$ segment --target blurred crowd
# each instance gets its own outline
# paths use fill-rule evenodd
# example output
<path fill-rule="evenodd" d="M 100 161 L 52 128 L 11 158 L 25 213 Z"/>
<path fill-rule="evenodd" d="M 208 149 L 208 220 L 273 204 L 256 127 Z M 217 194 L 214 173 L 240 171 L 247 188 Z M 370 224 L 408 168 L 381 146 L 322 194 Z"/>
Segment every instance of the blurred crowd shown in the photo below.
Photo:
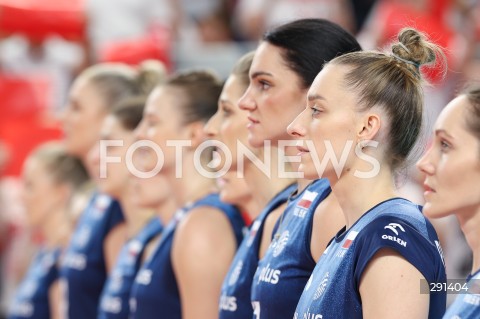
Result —
<path fill-rule="evenodd" d="M 44 238 L 27 226 L 22 195 L 23 190 L 22 171 L 25 157 L 37 146 L 46 141 L 62 139 L 62 130 L 59 123 L 67 98 L 68 90 L 76 76 L 86 68 L 100 62 L 120 62 L 135 66 L 146 60 L 159 60 L 165 65 L 169 73 L 190 68 L 210 68 L 225 79 L 236 60 L 246 52 L 254 48 L 265 31 L 280 24 L 300 18 L 324 18 L 335 22 L 355 35 L 364 49 L 373 49 L 385 47 L 403 26 L 412 26 L 428 34 L 431 39 L 443 47 L 447 56 L 448 70 L 446 76 L 433 72 L 428 75 L 431 85 L 425 86 L 426 120 L 425 136 L 430 133 L 437 115 L 466 82 L 480 81 L 480 1 L 472 0 L 129 0 L 0 0 L 0 267 L 0 318 L 8 305 L 16 286 L 24 275 L 35 251 Z M 448 272 L 451 278 L 465 278 L 472 258 L 454 217 L 434 222 L 444 249 Z M 417 202 L 423 202 L 419 172 L 406 171 L 401 190 L 404 196 Z M 85 199 L 79 198 L 80 207 Z"/>

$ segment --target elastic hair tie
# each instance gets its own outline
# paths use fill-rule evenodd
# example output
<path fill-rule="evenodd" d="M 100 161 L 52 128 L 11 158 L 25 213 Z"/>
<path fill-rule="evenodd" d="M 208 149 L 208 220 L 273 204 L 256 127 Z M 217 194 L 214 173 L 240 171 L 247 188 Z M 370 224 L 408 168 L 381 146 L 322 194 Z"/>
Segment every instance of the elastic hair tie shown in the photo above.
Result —
<path fill-rule="evenodd" d="M 407 46 L 402 43 L 403 42 L 398 42 L 397 45 L 401 46 L 406 52 L 410 53 L 410 50 L 406 47 Z"/>
<path fill-rule="evenodd" d="M 399 60 L 408 64 L 410 64 L 416 67 L 417 70 L 419 70 L 420 65 L 421 64 L 413 61 L 412 61 L 404 59 L 394 54 L 391 55 L 396 59 Z"/>

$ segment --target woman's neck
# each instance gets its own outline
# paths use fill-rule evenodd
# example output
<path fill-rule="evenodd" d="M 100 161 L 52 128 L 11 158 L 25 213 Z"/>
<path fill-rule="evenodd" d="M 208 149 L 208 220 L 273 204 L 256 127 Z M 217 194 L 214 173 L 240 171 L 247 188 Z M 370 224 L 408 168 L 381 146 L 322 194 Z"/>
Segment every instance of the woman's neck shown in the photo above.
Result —
<path fill-rule="evenodd" d="M 480 207 L 472 207 L 474 208 L 469 208 L 464 211 L 458 211 L 456 215 L 459 221 L 460 226 L 465 236 L 467 242 L 469 246 L 472 249 L 473 255 L 472 274 L 480 269 L 480 231 L 479 233 L 480 225 Z"/>
<path fill-rule="evenodd" d="M 175 200 L 176 199 L 171 196 L 169 196 L 164 199 L 155 209 L 157 215 L 163 225 L 167 225 L 167 223 L 171 220 L 175 213 L 178 208 L 177 204 Z"/>
<path fill-rule="evenodd" d="M 312 181 L 304 178 L 299 178 L 295 181 L 297 182 L 297 192 L 299 193 L 303 191 Z M 291 158 L 296 157 L 298 153 L 298 149 L 295 147 L 291 146 L 287 146 L 284 151 L 286 156 L 290 157 Z M 298 162 L 289 162 L 289 166 L 288 164 L 287 166 L 291 167 L 291 172 L 298 172 L 299 167 L 300 163 Z M 287 168 L 283 169 L 287 171 Z"/>
<path fill-rule="evenodd" d="M 118 199 L 125 219 L 127 234 L 126 232 L 127 238 L 131 238 L 135 236 L 145 225 L 154 215 L 153 209 L 146 209 L 141 207 L 135 203 L 134 196 L 132 190 L 127 186 L 124 192 Z"/>
<path fill-rule="evenodd" d="M 172 193 L 178 208 L 182 207 L 191 202 L 193 202 L 215 191 L 214 179 L 209 178 L 202 175 L 193 164 L 193 154 L 184 154 L 181 176 L 177 177 L 175 168 L 173 168 L 164 172 L 169 184 L 172 188 Z"/>
<path fill-rule="evenodd" d="M 265 206 L 261 206 L 257 200 L 251 196 L 248 199 L 243 202 L 242 203 L 239 207 L 243 212 L 247 213 L 250 219 L 250 220 L 254 220 L 260 213 Z"/>
<path fill-rule="evenodd" d="M 341 177 L 332 187 L 333 192 L 337 198 L 344 213 L 346 222 L 347 229 L 351 227 L 363 214 L 376 205 L 381 202 L 396 196 L 393 176 L 389 168 L 384 165 L 385 168 L 380 170 L 376 176 L 369 178 L 361 178 L 354 176 L 355 170 L 344 171 Z"/>
<path fill-rule="evenodd" d="M 51 248 L 62 247 L 66 247 L 68 243 L 72 228 L 68 220 L 67 213 L 66 211 L 60 208 L 58 208 L 51 211 L 45 221 L 41 228 L 42 234 L 45 239 L 45 243 L 47 247 Z"/>
<path fill-rule="evenodd" d="M 244 176 L 245 180 L 251 191 L 253 203 L 251 204 L 252 210 L 247 211 L 251 215 L 252 219 L 256 218 L 261 211 L 268 203 L 271 199 L 289 185 L 295 182 L 295 180 L 280 176 L 283 174 L 279 169 L 279 154 L 277 148 L 272 147 L 270 157 L 270 176 L 268 176 L 257 166 L 249 160 L 245 162 Z"/>

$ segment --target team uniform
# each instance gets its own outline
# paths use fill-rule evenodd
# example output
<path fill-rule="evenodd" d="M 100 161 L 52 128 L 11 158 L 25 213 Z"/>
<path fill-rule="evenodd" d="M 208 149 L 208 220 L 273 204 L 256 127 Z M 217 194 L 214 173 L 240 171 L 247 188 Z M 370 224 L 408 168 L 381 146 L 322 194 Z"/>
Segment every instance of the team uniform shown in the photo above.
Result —
<path fill-rule="evenodd" d="M 137 273 L 141 266 L 143 254 L 146 246 L 153 238 L 161 233 L 163 226 L 158 218 L 153 218 L 138 234 L 127 242 L 123 247 L 117 260 L 116 264 L 106 282 L 100 300 L 100 305 L 97 319 L 118 319 L 122 318 L 127 319 L 129 315 L 129 301 L 130 291 Z"/>
<path fill-rule="evenodd" d="M 292 318 L 300 296 L 306 283 L 315 267 L 316 263 L 311 254 L 310 244 L 315 210 L 319 203 L 331 193 L 331 189 L 328 180 L 320 179 L 314 181 L 301 192 L 291 197 L 283 214 L 279 219 L 273 232 L 275 234 L 265 255 L 259 262 L 253 280 L 251 295 L 252 304 L 255 318 Z"/>
<path fill-rule="evenodd" d="M 393 198 L 377 205 L 368 211 L 348 230 L 343 229 L 334 237 L 325 251 L 306 285 L 297 307 L 294 318 L 309 318 L 313 319 L 330 318 L 346 318 L 350 319 L 363 318 L 362 311 L 362 304 L 359 288 L 362 275 L 371 259 L 380 249 L 385 248 L 393 249 L 420 271 L 428 283 L 446 283 L 446 276 L 442 253 L 438 238 L 433 227 L 420 211 L 420 207 L 404 199 L 398 198 Z M 441 318 L 445 311 L 446 299 L 446 292 L 435 293 L 430 293 L 429 319 Z M 420 281 L 419 290 L 411 293 L 420 293 Z"/>
<path fill-rule="evenodd" d="M 468 292 L 463 294 L 459 295 L 453 303 L 448 309 L 443 318 L 446 319 L 476 319 L 480 318 L 480 269 L 472 275 L 468 276 L 467 281 Z"/>
<path fill-rule="evenodd" d="M 8 315 L 8 319 L 23 319 L 27 318 L 34 319 L 47 319 L 51 318 L 51 313 L 49 305 L 49 290 L 54 281 L 58 280 L 58 263 L 61 252 L 61 249 L 47 249 L 43 248 L 35 256 L 25 277 L 19 286 L 17 291 L 11 308 Z"/>
<path fill-rule="evenodd" d="M 158 317 L 160 314 L 163 319 L 181 319 L 181 304 L 179 291 L 172 263 L 171 257 L 172 247 L 175 231 L 179 223 L 191 209 L 202 206 L 207 206 L 215 208 L 223 212 L 228 218 L 234 231 L 235 236 L 237 240 L 237 245 L 241 242 L 245 225 L 240 213 L 235 207 L 224 203 L 220 201 L 218 194 L 211 194 L 199 200 L 193 204 L 185 207 L 177 211 L 171 222 L 170 221 L 163 231 L 160 241 L 152 254 L 139 271 L 132 287 L 130 303 L 130 311 L 132 319 L 148 319 Z"/>
<path fill-rule="evenodd" d="M 67 302 L 67 318 L 73 319 L 96 318 L 98 311 L 99 298 L 103 288 L 107 275 L 104 253 L 104 241 L 106 237 L 112 229 L 124 220 L 119 203 L 106 195 L 95 193 L 89 204 L 81 216 L 79 220 L 63 261 L 60 271 L 63 288 L 66 294 L 65 298 Z"/>
<path fill-rule="evenodd" d="M 293 184 L 276 195 L 266 206 L 259 215 L 253 222 L 247 235 L 244 239 L 233 260 L 222 286 L 219 310 L 219 319 L 248 318 L 252 318 L 253 312 L 250 297 L 253 277 L 259 261 L 259 252 L 263 229 L 265 220 L 270 213 L 287 201 L 291 193 L 296 189 L 297 185 Z"/>

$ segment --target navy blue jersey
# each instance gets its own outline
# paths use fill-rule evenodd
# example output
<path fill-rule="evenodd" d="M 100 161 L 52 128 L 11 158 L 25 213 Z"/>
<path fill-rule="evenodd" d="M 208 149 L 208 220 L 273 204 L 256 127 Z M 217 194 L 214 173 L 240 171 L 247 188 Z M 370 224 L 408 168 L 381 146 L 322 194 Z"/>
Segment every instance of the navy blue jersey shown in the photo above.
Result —
<path fill-rule="evenodd" d="M 18 319 L 22 318 L 41 319 L 47 319 L 51 318 L 49 303 L 49 290 L 53 282 L 58 279 L 58 262 L 61 250 L 57 249 L 51 250 L 41 249 L 34 258 L 25 277 L 17 289 L 14 300 L 8 315 L 8 319 Z"/>
<path fill-rule="evenodd" d="M 68 248 L 60 271 L 65 290 L 67 303 L 67 315 L 69 319 L 76 319 L 93 318 L 97 317 L 99 299 L 107 276 L 107 272 L 104 255 L 104 241 L 106 237 L 112 229 L 124 220 L 123 216 L 119 203 L 106 195 L 96 193 L 92 197 L 91 201 L 85 210 L 81 215 Z"/>
<path fill-rule="evenodd" d="M 476 319 L 480 318 L 480 270 L 475 273 L 467 278 L 468 292 L 463 294 L 459 295 L 452 304 L 447 310 L 443 318 L 446 319 Z"/>
<path fill-rule="evenodd" d="M 320 179 L 311 183 L 301 192 L 291 197 L 283 214 L 277 222 L 272 241 L 264 257 L 259 261 L 252 285 L 251 298 L 256 318 L 292 318 L 300 295 L 316 264 L 311 254 L 310 246 L 314 213 L 319 203 L 331 193 L 331 189 L 328 180 Z"/>
<path fill-rule="evenodd" d="M 259 261 L 259 251 L 263 232 L 264 222 L 267 216 L 278 207 L 287 201 L 291 193 L 296 189 L 297 185 L 295 184 L 288 187 L 274 197 L 266 206 L 254 221 L 247 235 L 244 239 L 232 262 L 231 266 L 224 280 L 222 287 L 219 310 L 219 319 L 247 318 L 251 318 L 253 314 L 253 310 L 250 296 L 253 277 Z"/>
<path fill-rule="evenodd" d="M 127 242 L 123 247 L 120 253 L 116 263 L 112 271 L 105 284 L 100 300 L 98 319 L 118 319 L 122 318 L 127 319 L 129 315 L 129 302 L 130 292 L 136 275 L 142 263 L 142 259 L 145 247 L 154 237 L 161 233 L 162 227 L 160 220 L 155 217 L 134 237 Z"/>
<path fill-rule="evenodd" d="M 418 206 L 404 199 L 395 198 L 380 203 L 367 212 L 348 230 L 343 229 L 334 237 L 320 259 L 305 288 L 298 304 L 294 318 L 346 318 L 350 319 L 363 318 L 361 297 L 359 291 L 360 281 L 363 273 L 372 257 L 382 248 L 393 249 L 419 270 L 429 283 L 439 283 L 447 281 L 440 245 L 435 231 L 430 223 L 422 214 Z M 446 293 L 430 293 L 429 319 L 441 318 L 445 311 L 446 299 Z M 411 293 L 420 293 L 420 281 L 419 290 Z"/>
<path fill-rule="evenodd" d="M 131 319 L 146 319 L 155 318 L 161 315 L 162 319 L 181 319 L 181 304 L 179 290 L 171 259 L 171 252 L 175 231 L 179 223 L 188 212 L 195 207 L 206 206 L 214 207 L 225 213 L 230 221 L 237 240 L 238 245 L 243 237 L 244 222 L 239 211 L 233 206 L 224 203 L 220 201 L 218 194 L 211 194 L 188 206 L 177 211 L 171 222 L 169 222 L 162 233 L 160 241 L 151 256 L 144 264 L 139 271 L 132 287 L 130 303 Z"/>

